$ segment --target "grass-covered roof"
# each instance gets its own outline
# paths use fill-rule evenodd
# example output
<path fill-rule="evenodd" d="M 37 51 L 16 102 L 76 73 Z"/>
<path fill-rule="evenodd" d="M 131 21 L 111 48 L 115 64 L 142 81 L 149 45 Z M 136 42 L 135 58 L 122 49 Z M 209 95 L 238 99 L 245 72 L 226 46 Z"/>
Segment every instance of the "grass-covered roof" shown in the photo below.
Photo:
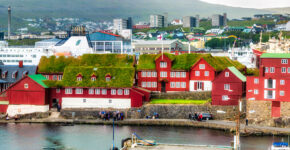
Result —
<path fill-rule="evenodd" d="M 134 74 L 134 68 L 132 67 L 101 67 L 85 66 L 77 67 L 71 66 L 73 67 L 67 67 L 65 68 L 62 81 L 53 81 L 49 80 L 43 81 L 50 87 L 114 87 L 118 88 L 123 87 L 131 87 L 133 86 Z M 110 74 L 111 78 L 111 81 L 106 81 L 105 75 Z M 77 77 L 80 73 L 82 76 L 82 81 L 77 81 Z M 96 81 L 92 81 L 91 79 L 92 75 L 96 75 Z"/>
<path fill-rule="evenodd" d="M 43 73 L 57 73 L 64 72 L 64 69 L 68 66 L 84 66 L 105 67 L 133 67 L 134 59 L 134 57 L 130 55 L 122 54 L 84 54 L 84 55 L 77 58 L 73 57 L 66 57 L 62 56 L 58 57 L 52 56 L 48 58 L 46 57 L 42 57 L 38 66 L 38 72 Z"/>
<path fill-rule="evenodd" d="M 221 57 L 213 56 L 210 54 L 192 53 L 194 54 L 184 54 L 178 55 L 168 54 L 164 54 L 169 57 L 172 61 L 172 69 L 175 70 L 189 70 L 200 58 L 204 58 L 210 65 L 218 71 L 221 71 L 228 67 L 233 66 L 237 68 L 239 70 L 244 69 L 242 68 L 246 67 L 237 61 L 233 61 L 227 57 Z M 155 69 L 155 61 L 160 55 L 159 53 L 158 55 L 152 54 L 145 54 L 140 56 L 139 61 L 137 66 L 137 70 L 146 70 Z"/>

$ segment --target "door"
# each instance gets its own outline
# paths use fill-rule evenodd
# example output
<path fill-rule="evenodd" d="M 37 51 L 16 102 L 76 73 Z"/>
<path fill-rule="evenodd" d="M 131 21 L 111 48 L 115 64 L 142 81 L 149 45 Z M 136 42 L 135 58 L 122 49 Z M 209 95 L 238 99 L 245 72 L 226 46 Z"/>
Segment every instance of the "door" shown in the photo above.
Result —
<path fill-rule="evenodd" d="M 52 108 L 57 108 L 58 104 L 58 99 L 53 99 L 52 102 Z"/>
<path fill-rule="evenodd" d="M 280 117 L 280 102 L 274 101 L 272 103 L 272 117 Z"/>
<path fill-rule="evenodd" d="M 161 83 L 161 92 L 166 92 L 166 84 L 163 80 Z"/>

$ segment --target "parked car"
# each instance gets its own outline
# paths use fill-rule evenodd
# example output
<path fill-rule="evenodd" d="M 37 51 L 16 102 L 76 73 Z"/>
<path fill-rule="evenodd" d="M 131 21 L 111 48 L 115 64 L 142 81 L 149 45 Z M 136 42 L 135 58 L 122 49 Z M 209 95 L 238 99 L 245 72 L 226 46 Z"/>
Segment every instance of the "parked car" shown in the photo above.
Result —
<path fill-rule="evenodd" d="M 202 120 L 213 120 L 213 115 L 209 113 L 202 113 Z"/>

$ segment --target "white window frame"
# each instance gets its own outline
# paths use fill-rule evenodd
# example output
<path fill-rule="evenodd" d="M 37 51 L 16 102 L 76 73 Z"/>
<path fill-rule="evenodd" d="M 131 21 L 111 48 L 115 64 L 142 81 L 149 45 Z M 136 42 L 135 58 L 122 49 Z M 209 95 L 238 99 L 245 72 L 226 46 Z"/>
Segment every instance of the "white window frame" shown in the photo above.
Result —
<path fill-rule="evenodd" d="M 107 95 L 107 89 L 102 89 L 102 95 Z"/>
<path fill-rule="evenodd" d="M 58 80 L 60 80 L 61 82 L 63 75 L 58 75 Z"/>
<path fill-rule="evenodd" d="M 47 80 L 49 80 L 49 75 L 44 75 Z"/>
<path fill-rule="evenodd" d="M 82 81 L 82 77 L 80 75 L 78 78 L 77 76 L 77 81 Z"/>
<path fill-rule="evenodd" d="M 152 82 L 152 87 L 155 88 L 157 87 L 157 82 Z"/>
<path fill-rule="evenodd" d="M 180 72 L 176 72 L 176 77 L 179 78 L 181 77 L 181 73 Z"/>
<path fill-rule="evenodd" d="M 150 88 L 152 87 L 151 82 L 147 82 L 147 87 Z"/>
<path fill-rule="evenodd" d="M 51 80 L 58 80 L 58 75 L 53 75 L 53 79 Z"/>
<path fill-rule="evenodd" d="M 258 89 L 254 89 L 254 94 L 257 95 L 259 94 L 259 90 Z"/>
<path fill-rule="evenodd" d="M 167 62 L 165 62 L 161 61 L 160 64 L 160 68 L 167 68 Z"/>
<path fill-rule="evenodd" d="M 209 71 L 205 71 L 204 74 L 204 76 L 209 76 Z"/>
<path fill-rule="evenodd" d="M 24 86 L 25 89 L 28 89 L 29 87 L 28 83 L 25 83 Z"/>
<path fill-rule="evenodd" d="M 118 89 L 117 92 L 118 95 L 123 95 L 123 89 Z"/>
<path fill-rule="evenodd" d="M 170 82 L 170 88 L 175 88 L 175 82 Z"/>
<path fill-rule="evenodd" d="M 228 95 L 222 95 L 222 101 L 228 101 L 230 98 L 229 99 Z"/>
<path fill-rule="evenodd" d="M 88 93 L 89 95 L 93 95 L 95 90 L 94 88 L 89 88 Z"/>
<path fill-rule="evenodd" d="M 173 77 L 171 78 L 175 77 L 175 72 L 170 72 L 170 77 Z"/>
<path fill-rule="evenodd" d="M 230 84 L 224 84 L 224 90 L 230 90 Z"/>
<path fill-rule="evenodd" d="M 161 73 L 160 71 L 160 77 L 167 77 L 167 72 L 162 71 Z"/>
<path fill-rule="evenodd" d="M 195 71 L 195 76 L 200 76 L 200 71 Z"/>
<path fill-rule="evenodd" d="M 60 91 L 60 88 L 56 88 L 56 93 L 60 93 L 61 89 Z"/>
<path fill-rule="evenodd" d="M 269 72 L 269 68 L 267 67 L 265 67 L 265 73 L 268 73 Z"/>
<path fill-rule="evenodd" d="M 286 73 L 287 70 L 286 67 L 282 67 L 281 69 L 281 73 Z"/>
<path fill-rule="evenodd" d="M 225 77 L 229 77 L 229 72 L 225 72 Z"/>
<path fill-rule="evenodd" d="M 181 88 L 186 88 L 186 82 L 181 82 Z"/>
<path fill-rule="evenodd" d="M 142 71 L 141 74 L 142 77 L 146 77 L 147 73 L 148 72 Z"/>
<path fill-rule="evenodd" d="M 98 87 L 96 90 L 95 88 L 95 93 L 96 95 L 100 95 L 101 93 L 101 91 Z"/>
<path fill-rule="evenodd" d="M 152 72 L 152 77 L 157 77 L 157 72 L 155 71 Z"/>
<path fill-rule="evenodd" d="M 285 80 L 281 79 L 280 81 L 280 85 L 285 85 Z"/>
<path fill-rule="evenodd" d="M 83 94 L 83 88 L 76 88 L 75 90 L 75 94 Z"/>
<path fill-rule="evenodd" d="M 199 64 L 199 69 L 205 69 L 205 64 Z"/>
<path fill-rule="evenodd" d="M 285 96 L 285 91 L 281 91 L 279 92 L 280 96 Z"/>
<path fill-rule="evenodd" d="M 151 72 L 149 70 L 147 73 L 147 77 L 151 77 Z"/>
<path fill-rule="evenodd" d="M 270 67 L 270 73 L 275 73 L 275 67 Z"/>
<path fill-rule="evenodd" d="M 92 76 L 91 79 L 91 81 L 96 81 L 96 77 L 94 76 Z"/>
<path fill-rule="evenodd" d="M 186 72 L 181 72 L 181 77 L 186 78 Z"/>
<path fill-rule="evenodd" d="M 111 89 L 111 95 L 116 95 L 116 89 Z"/>
<path fill-rule="evenodd" d="M 130 94 L 130 90 L 128 89 L 124 89 L 124 95 L 129 95 Z"/>
<path fill-rule="evenodd" d="M 259 84 L 259 78 L 254 78 L 254 84 Z"/>
<path fill-rule="evenodd" d="M 281 59 L 281 64 L 288 64 L 288 59 Z"/>
<path fill-rule="evenodd" d="M 290 73 L 290 67 L 288 67 L 287 70 L 288 73 Z"/>
<path fill-rule="evenodd" d="M 65 94 L 72 94 L 72 88 L 65 88 Z"/>
<path fill-rule="evenodd" d="M 145 88 L 147 87 L 147 83 L 146 82 L 142 82 L 142 87 Z"/>
<path fill-rule="evenodd" d="M 176 88 L 180 88 L 181 87 L 180 82 L 176 82 L 175 85 Z"/>

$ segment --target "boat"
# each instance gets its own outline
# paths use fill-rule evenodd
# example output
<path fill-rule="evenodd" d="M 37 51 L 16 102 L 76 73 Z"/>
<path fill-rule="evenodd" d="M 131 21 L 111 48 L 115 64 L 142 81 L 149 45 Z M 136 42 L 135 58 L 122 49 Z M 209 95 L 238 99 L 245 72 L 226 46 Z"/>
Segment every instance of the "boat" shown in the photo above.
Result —
<path fill-rule="evenodd" d="M 290 150 L 289 144 L 285 142 L 274 142 L 271 147 L 270 150 Z"/>

